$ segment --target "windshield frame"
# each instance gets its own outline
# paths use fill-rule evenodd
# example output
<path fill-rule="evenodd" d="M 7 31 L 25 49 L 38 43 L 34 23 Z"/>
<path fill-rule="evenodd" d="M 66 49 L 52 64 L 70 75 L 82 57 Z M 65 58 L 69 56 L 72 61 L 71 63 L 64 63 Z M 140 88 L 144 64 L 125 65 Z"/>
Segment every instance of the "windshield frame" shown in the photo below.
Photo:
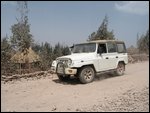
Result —
<path fill-rule="evenodd" d="M 73 46 L 72 51 L 71 51 L 74 55 L 75 53 L 93 53 L 96 52 L 96 48 L 98 48 L 96 47 L 96 43 L 81 43 L 81 44 L 76 44 Z M 90 51 L 87 51 L 88 50 L 90 49 L 90 47 L 89 48 L 87 48 L 88 47 L 88 45 L 93 45 L 94 48 L 93 48 L 93 50 Z M 84 46 L 84 48 L 83 47 L 81 51 L 79 51 L 79 48 L 81 47 Z M 83 49 L 86 49 L 86 51 L 83 51 Z M 78 48 L 76 48 L 76 50 L 75 50 L 75 47 L 78 47 Z M 92 47 L 92 46 L 91 47 Z M 91 48 L 92 49 L 92 48 Z"/>

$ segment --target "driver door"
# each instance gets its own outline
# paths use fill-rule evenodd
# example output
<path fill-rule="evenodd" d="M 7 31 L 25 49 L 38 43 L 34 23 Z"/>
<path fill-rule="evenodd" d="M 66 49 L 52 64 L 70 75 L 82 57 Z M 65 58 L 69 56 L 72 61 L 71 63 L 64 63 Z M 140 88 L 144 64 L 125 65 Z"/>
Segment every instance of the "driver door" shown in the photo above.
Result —
<path fill-rule="evenodd" d="M 102 44 L 99 44 L 98 47 L 98 52 L 97 50 L 98 58 L 98 71 L 104 71 L 109 69 L 110 68 L 109 61 L 109 57 L 107 53 L 107 49 L 106 45 L 107 47 L 106 43 Z"/>

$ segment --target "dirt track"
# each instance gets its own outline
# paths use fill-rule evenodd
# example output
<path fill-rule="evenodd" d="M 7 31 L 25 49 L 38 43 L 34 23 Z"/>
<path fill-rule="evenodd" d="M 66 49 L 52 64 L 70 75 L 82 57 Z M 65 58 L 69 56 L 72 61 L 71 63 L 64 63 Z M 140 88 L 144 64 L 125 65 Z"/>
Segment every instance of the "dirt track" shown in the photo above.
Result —
<path fill-rule="evenodd" d="M 129 64 L 127 65 L 125 75 L 121 76 L 99 75 L 95 80 L 95 81 L 89 84 L 80 84 L 76 79 L 72 79 L 67 82 L 60 82 L 55 75 L 54 78 L 45 78 L 37 80 L 24 80 L 6 83 L 1 85 L 1 111 L 149 111 L 149 62 L 142 62 L 144 63 Z"/>

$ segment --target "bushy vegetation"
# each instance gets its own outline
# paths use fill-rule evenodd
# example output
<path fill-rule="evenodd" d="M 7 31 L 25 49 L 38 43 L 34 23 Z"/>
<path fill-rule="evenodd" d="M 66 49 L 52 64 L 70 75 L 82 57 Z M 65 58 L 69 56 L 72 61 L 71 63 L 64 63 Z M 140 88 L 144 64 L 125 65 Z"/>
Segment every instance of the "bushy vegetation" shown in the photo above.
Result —
<path fill-rule="evenodd" d="M 112 31 L 108 31 L 108 18 L 106 15 L 103 21 L 97 31 L 97 32 L 90 33 L 92 34 L 88 36 L 90 37 L 87 39 L 91 41 L 92 40 L 115 40 L 114 34 L 113 33 L 113 29 Z"/>
<path fill-rule="evenodd" d="M 51 44 L 47 42 L 39 44 L 34 44 L 33 47 L 32 47 L 35 52 L 39 55 L 41 59 L 40 64 L 40 69 L 42 70 L 46 70 L 50 68 L 52 61 L 56 59 L 56 58 L 64 55 L 68 55 L 71 54 L 71 53 L 68 46 L 62 45 L 58 43 L 53 47 L 52 45 L 51 47 Z"/>
<path fill-rule="evenodd" d="M 41 70 L 48 70 L 50 67 L 53 60 L 57 57 L 70 54 L 70 51 L 68 46 L 57 43 L 53 48 L 50 43 L 47 42 L 39 44 L 35 43 L 32 35 L 30 32 L 30 25 L 28 21 L 28 15 L 27 17 L 28 11 L 28 6 L 27 1 L 17 1 L 18 6 L 17 11 L 19 11 L 20 15 L 20 18 L 17 18 L 17 23 L 16 23 L 13 25 L 11 27 L 12 36 L 8 37 L 9 36 L 3 37 L 1 37 L 1 69 L 2 73 L 0 74 L 4 74 L 9 72 L 11 73 L 16 72 L 17 67 L 16 67 L 15 63 L 11 61 L 11 59 L 16 52 L 20 51 L 26 53 L 23 51 L 25 51 L 31 47 L 40 57 L 40 62 L 38 63 L 40 71 Z"/>
<path fill-rule="evenodd" d="M 146 33 L 141 35 L 139 39 L 139 37 L 137 37 L 137 48 L 138 48 L 140 53 L 145 53 L 149 54 L 149 28 Z"/>
<path fill-rule="evenodd" d="M 12 48 L 11 49 L 11 45 L 8 40 L 8 37 L 7 36 L 1 39 L 1 74 L 12 72 L 11 73 L 13 72 L 15 68 L 14 69 L 14 64 L 10 61 L 12 60 L 10 60 L 14 52 Z"/>
<path fill-rule="evenodd" d="M 53 60 L 54 60 L 58 57 L 65 55 L 69 55 L 71 53 L 69 47 L 65 45 L 62 45 L 58 43 L 54 46 L 51 46 L 51 44 L 47 42 L 39 44 L 35 43 L 31 45 L 31 46 L 33 50 L 37 54 L 40 56 L 40 63 L 38 65 L 40 66 L 38 66 L 40 70 L 46 70 L 50 69 L 51 64 Z M 11 59 L 13 56 L 18 50 L 16 50 L 14 49 L 12 44 L 10 43 L 10 39 L 5 37 L 1 39 L 1 69 L 2 73 L 10 71 L 10 72 L 15 71 L 16 67 L 14 63 L 11 60 Z"/>

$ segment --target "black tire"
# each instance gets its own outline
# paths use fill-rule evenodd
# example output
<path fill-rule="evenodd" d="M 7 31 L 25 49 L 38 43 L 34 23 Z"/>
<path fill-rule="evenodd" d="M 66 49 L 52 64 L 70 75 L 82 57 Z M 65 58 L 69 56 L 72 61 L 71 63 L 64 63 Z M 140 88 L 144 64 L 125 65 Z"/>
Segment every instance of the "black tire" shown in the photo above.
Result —
<path fill-rule="evenodd" d="M 79 78 L 80 82 L 84 84 L 89 83 L 93 81 L 95 76 L 95 72 L 93 68 L 91 66 L 87 66 L 82 68 L 81 69 L 79 73 Z"/>
<path fill-rule="evenodd" d="M 125 64 L 123 62 L 119 62 L 116 70 L 115 73 L 119 76 L 123 75 L 125 70 Z"/>
<path fill-rule="evenodd" d="M 59 80 L 64 81 L 66 81 L 70 79 L 70 75 L 65 76 L 57 74 L 57 75 L 59 79 Z"/>

